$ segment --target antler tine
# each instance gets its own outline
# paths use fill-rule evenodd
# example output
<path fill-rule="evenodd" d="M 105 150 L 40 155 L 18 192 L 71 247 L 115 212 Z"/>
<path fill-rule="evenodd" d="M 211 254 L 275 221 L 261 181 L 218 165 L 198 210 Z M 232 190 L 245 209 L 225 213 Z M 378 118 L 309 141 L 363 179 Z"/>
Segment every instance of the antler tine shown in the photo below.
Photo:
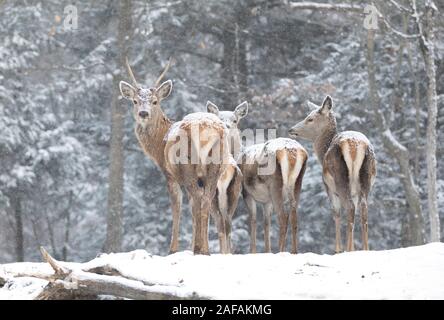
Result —
<path fill-rule="evenodd" d="M 138 88 L 139 86 L 133 73 L 129 63 L 128 60 L 127 56 L 126 59 L 126 64 L 128 72 L 132 81 L 134 85 Z"/>
<path fill-rule="evenodd" d="M 156 89 L 159 85 L 162 79 L 168 70 L 171 64 L 172 60 L 171 56 L 164 70 L 156 81 L 155 84 Z"/>

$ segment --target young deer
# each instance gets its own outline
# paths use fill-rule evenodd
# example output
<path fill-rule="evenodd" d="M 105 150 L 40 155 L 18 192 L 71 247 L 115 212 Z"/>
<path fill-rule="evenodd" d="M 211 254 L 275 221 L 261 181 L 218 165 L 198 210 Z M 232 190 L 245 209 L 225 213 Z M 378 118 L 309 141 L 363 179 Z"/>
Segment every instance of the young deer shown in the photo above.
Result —
<path fill-rule="evenodd" d="M 353 131 L 345 131 L 338 134 L 335 116 L 332 110 L 332 98 L 327 95 L 321 107 L 310 103 L 315 109 L 302 121 L 292 127 L 289 131 L 290 136 L 294 138 L 302 138 L 313 142 L 315 152 L 323 168 L 323 181 L 332 205 L 336 228 L 336 239 L 335 252 L 342 251 L 340 211 L 341 207 L 346 209 L 348 213 L 347 236 L 347 251 L 354 251 L 353 236 L 355 209 L 359 204 L 360 208 L 362 228 L 362 245 L 364 250 L 368 250 L 368 244 L 367 199 L 376 175 L 376 162 L 373 148 L 366 136 L 359 132 Z"/>
<path fill-rule="evenodd" d="M 228 138 L 230 154 L 230 161 L 225 170 L 222 174 L 217 184 L 217 191 L 216 196 L 213 200 L 211 214 L 216 223 L 218 231 L 221 250 L 222 253 L 231 253 L 231 233 L 232 219 L 238 204 L 238 200 L 241 192 L 243 176 L 235 160 L 240 151 L 241 144 L 238 126 L 240 119 L 246 116 L 248 112 L 248 103 L 244 102 L 237 106 L 234 111 L 219 111 L 219 109 L 214 103 L 207 101 L 207 111 L 216 115 L 221 119 L 229 131 Z"/>
<path fill-rule="evenodd" d="M 185 174 L 181 169 L 177 170 L 174 164 L 169 163 L 166 158 L 167 153 L 167 140 L 165 139 L 173 124 L 166 116 L 160 106 L 160 102 L 171 94 L 172 84 L 171 79 L 160 84 L 160 82 L 167 71 L 170 64 L 169 63 L 155 83 L 154 87 L 148 88 L 143 88 L 138 84 L 134 75 L 127 61 L 128 72 L 132 81 L 132 85 L 123 81 L 120 82 L 120 90 L 123 97 L 134 102 L 133 114 L 136 121 L 135 132 L 140 145 L 147 156 L 154 161 L 166 177 L 172 210 L 173 218 L 172 235 L 170 247 L 170 253 L 178 252 L 178 246 L 179 228 L 182 198 L 181 184 L 187 187 L 198 180 L 202 183 L 204 177 L 196 177 L 194 172 L 189 172 Z M 201 219 L 195 219 L 200 217 L 200 206 L 201 202 L 199 198 L 199 201 L 195 201 L 192 206 L 193 216 L 193 230 L 200 232 L 197 238 L 193 231 L 193 238 L 197 239 L 193 247 L 195 253 L 208 253 L 207 244 L 203 243 L 201 235 L 202 231 L 201 224 Z M 189 196 L 194 200 L 189 191 L 200 187 L 200 186 L 192 188 L 188 188 Z M 218 124 L 218 129 L 223 128 L 223 124 Z M 197 148 L 200 148 L 200 144 L 196 142 Z M 194 194 L 202 194 L 200 190 Z M 219 121 L 215 116 L 215 118 L 213 122 Z M 217 172 L 213 172 L 217 178 Z M 196 228 L 197 222 L 199 220 L 199 224 Z"/>
<path fill-rule="evenodd" d="M 264 222 L 265 252 L 271 252 L 270 235 L 271 214 L 273 208 L 277 212 L 279 221 L 279 251 L 285 251 L 288 222 L 288 205 L 290 210 L 291 233 L 292 237 L 292 253 L 297 253 L 297 208 L 308 155 L 305 149 L 296 141 L 284 137 L 270 140 L 263 144 L 252 145 L 244 149 L 241 154 L 241 170 L 244 177 L 243 186 L 243 196 L 249 212 L 250 220 L 250 253 L 256 253 L 256 202 L 263 203 Z M 260 172 L 266 162 L 275 168 L 269 172 Z"/>

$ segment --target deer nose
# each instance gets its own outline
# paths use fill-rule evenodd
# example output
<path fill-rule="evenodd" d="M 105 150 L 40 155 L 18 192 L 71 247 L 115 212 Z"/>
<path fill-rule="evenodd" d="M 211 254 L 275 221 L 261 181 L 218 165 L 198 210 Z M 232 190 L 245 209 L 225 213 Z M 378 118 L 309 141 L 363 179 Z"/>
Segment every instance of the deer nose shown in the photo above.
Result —
<path fill-rule="evenodd" d="M 290 135 L 294 136 L 298 136 L 298 135 L 295 129 L 293 128 L 292 128 L 288 131 Z"/>
<path fill-rule="evenodd" d="M 146 111 L 141 111 L 137 114 L 139 114 L 139 117 L 143 118 L 147 118 L 149 115 L 150 114 Z"/>

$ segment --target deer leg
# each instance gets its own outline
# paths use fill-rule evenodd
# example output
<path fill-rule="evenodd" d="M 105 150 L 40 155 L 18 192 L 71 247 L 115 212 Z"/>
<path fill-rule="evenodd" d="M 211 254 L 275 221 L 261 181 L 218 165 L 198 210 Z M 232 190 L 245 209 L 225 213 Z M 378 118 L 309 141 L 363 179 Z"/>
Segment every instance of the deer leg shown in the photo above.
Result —
<path fill-rule="evenodd" d="M 288 226 L 288 219 L 289 215 L 285 212 L 284 208 L 284 204 L 282 192 L 282 188 L 272 187 L 271 195 L 273 206 L 278 215 L 279 225 L 279 251 L 281 252 L 285 251 L 286 243 L 286 237 Z"/>
<path fill-rule="evenodd" d="M 187 193 L 188 195 L 189 202 L 189 206 L 191 207 L 192 227 L 192 237 L 191 246 L 191 250 L 194 250 L 195 242 L 195 228 L 196 224 L 194 210 L 193 199 L 190 194 L 191 193 Z"/>
<path fill-rule="evenodd" d="M 368 243 L 368 220 L 367 222 L 368 216 L 368 209 L 367 200 L 363 197 L 360 202 L 361 225 L 362 241 L 362 249 L 365 250 L 369 250 Z"/>
<path fill-rule="evenodd" d="M 220 238 L 222 242 L 221 245 L 221 253 L 225 254 L 229 253 L 229 249 L 227 228 L 228 206 L 229 206 L 227 194 L 227 190 L 218 190 L 216 194 L 217 194 L 217 198 L 218 208 L 219 208 L 218 213 L 220 216 L 221 229 L 220 230 Z"/>
<path fill-rule="evenodd" d="M 224 253 L 225 242 L 225 238 L 223 228 L 222 216 L 217 208 L 213 205 L 212 210 L 210 211 L 212 219 L 213 219 L 216 225 L 218 236 L 220 249 L 220 253 Z"/>
<path fill-rule="evenodd" d="M 228 252 L 226 253 L 231 253 L 233 249 L 231 243 L 232 220 L 238 205 L 239 196 L 241 192 L 242 184 L 242 174 L 238 171 L 235 178 L 235 181 L 231 190 L 231 186 L 228 190 L 229 197 L 228 198 L 228 209 L 226 221 L 226 226 L 227 230 L 226 234 L 227 240 L 227 246 Z"/>
<path fill-rule="evenodd" d="M 220 249 L 222 254 L 226 254 L 229 253 L 227 248 L 228 247 L 227 238 L 226 222 L 223 216 L 221 214 L 220 219 L 220 230 L 218 231 L 219 233 L 220 245 Z"/>
<path fill-rule="evenodd" d="M 272 207 L 272 203 L 268 203 L 263 205 L 264 219 L 264 234 L 265 252 L 270 253 L 271 251 L 270 232 L 271 219 Z"/>
<path fill-rule="evenodd" d="M 249 212 L 250 228 L 250 253 L 256 253 L 256 216 L 257 212 L 256 203 L 252 196 L 248 194 L 245 191 L 244 196 L 245 202 L 247 206 Z"/>
<path fill-rule="evenodd" d="M 282 197 L 276 197 L 278 198 L 274 201 L 273 206 L 276 211 L 278 215 L 279 227 L 279 251 L 281 252 L 285 251 L 286 244 L 287 238 L 288 218 L 288 214 L 286 214 L 284 210 L 284 206 Z"/>
<path fill-rule="evenodd" d="M 280 219 L 279 217 L 280 223 L 280 231 L 279 246 L 279 250 L 280 252 L 284 252 L 286 249 L 286 240 L 288 225 L 288 221 L 289 215 L 286 213 L 282 211 L 280 215 L 279 213 Z"/>
<path fill-rule="evenodd" d="M 294 188 L 294 192 L 290 193 L 291 215 L 291 219 L 292 241 L 292 253 L 296 254 L 298 247 L 298 212 L 297 214 L 299 200 L 301 191 L 302 181 L 305 173 L 306 165 L 306 161 L 304 161 L 303 165 L 296 180 Z"/>
<path fill-rule="evenodd" d="M 342 245 L 341 232 L 341 228 L 340 211 L 334 211 L 333 214 L 334 214 L 335 224 L 335 252 L 338 253 L 342 252 Z"/>
<path fill-rule="evenodd" d="M 172 212 L 172 234 L 170 246 L 170 251 L 169 249 L 170 254 L 174 253 L 178 251 L 179 243 L 179 236 L 180 228 L 179 230 L 180 222 L 181 207 L 182 201 L 182 192 L 180 187 L 178 183 L 170 181 L 172 182 L 168 182 L 168 189 L 169 193 Z"/>
<path fill-rule="evenodd" d="M 342 252 L 342 248 L 341 229 L 341 220 L 340 216 L 341 208 L 341 203 L 339 197 L 335 194 L 331 192 L 328 192 L 329 197 L 331 201 L 333 215 L 335 222 L 335 253 L 339 253 Z"/>
<path fill-rule="evenodd" d="M 354 226 L 355 210 L 355 206 L 353 202 L 354 201 L 349 201 L 347 208 L 348 213 L 347 218 L 347 245 L 346 250 L 349 251 L 354 251 Z"/>
<path fill-rule="evenodd" d="M 201 254 L 209 255 L 209 241 L 208 237 L 209 217 L 209 210 L 211 203 L 211 202 L 206 199 L 204 199 L 201 203 L 201 209 L 200 211 L 201 215 L 198 220 L 201 220 Z"/>
<path fill-rule="evenodd" d="M 192 204 L 192 208 L 193 230 L 193 242 L 192 240 L 193 250 L 194 254 L 201 254 L 202 248 L 202 228 L 201 207 L 201 203 L 200 198 L 196 197 L 197 198 L 193 198 Z"/>
<path fill-rule="evenodd" d="M 293 200 L 291 204 L 291 215 L 290 220 L 291 226 L 292 246 L 291 253 L 296 254 L 297 252 L 297 245 L 298 247 L 297 238 L 298 223 L 297 218 L 297 210 L 296 205 Z"/>
<path fill-rule="evenodd" d="M 232 222 L 230 217 L 226 217 L 225 226 L 226 248 L 225 252 L 226 254 L 230 254 L 232 249 L 231 246 L 231 234 Z"/>

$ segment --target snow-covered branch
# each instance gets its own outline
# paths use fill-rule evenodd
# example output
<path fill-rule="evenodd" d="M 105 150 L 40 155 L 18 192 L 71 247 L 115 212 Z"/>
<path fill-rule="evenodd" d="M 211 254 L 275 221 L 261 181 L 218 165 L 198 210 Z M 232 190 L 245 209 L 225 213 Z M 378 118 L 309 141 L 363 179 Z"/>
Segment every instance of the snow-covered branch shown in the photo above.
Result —
<path fill-rule="evenodd" d="M 390 3 L 394 6 L 400 11 L 406 13 L 411 14 L 414 12 L 411 9 L 400 4 L 397 1 L 393 0 L 389 0 Z"/>
<path fill-rule="evenodd" d="M 349 4 L 335 4 L 325 3 L 303 2 L 291 2 L 288 4 L 292 9 L 307 10 L 334 11 L 348 13 L 355 13 L 364 14 L 364 7 L 359 5 Z M 413 35 L 406 34 L 396 29 L 381 12 L 378 8 L 378 17 L 379 19 L 389 31 L 393 33 L 397 36 L 408 39 L 414 39 L 419 37 L 419 34 L 411 34 Z M 404 7 L 396 2 L 392 0 L 391 3 L 399 9 L 400 11 L 405 12 L 412 13 L 412 11 Z M 375 4 L 372 5 L 376 6 Z"/>
<path fill-rule="evenodd" d="M 109 260 L 98 258 L 84 264 L 63 262 L 55 260 L 44 248 L 40 249 L 43 259 L 51 266 L 52 272 L 48 269 L 42 270 L 37 270 L 33 268 L 15 271 L 7 270 L 5 271 L 0 269 L 0 287 L 4 285 L 9 279 L 17 277 L 28 277 L 46 280 L 48 283 L 34 299 L 40 300 L 86 298 L 96 298 L 102 295 L 110 295 L 116 297 L 132 299 L 156 300 L 175 299 L 200 299 L 205 298 L 183 287 L 180 282 L 174 283 L 172 281 L 168 283 L 146 281 L 120 271 L 118 266 L 113 265 Z"/>
<path fill-rule="evenodd" d="M 415 39 L 419 37 L 421 35 L 417 34 L 407 34 L 398 30 L 394 27 L 392 25 L 385 17 L 384 15 L 380 14 L 379 15 L 380 21 L 386 26 L 389 31 L 399 37 L 407 39 Z"/>
<path fill-rule="evenodd" d="M 364 7 L 359 5 L 347 4 L 333 4 L 327 3 L 305 2 L 289 2 L 289 6 L 293 9 L 306 10 L 320 10 L 329 11 L 348 12 L 363 13 Z"/>

